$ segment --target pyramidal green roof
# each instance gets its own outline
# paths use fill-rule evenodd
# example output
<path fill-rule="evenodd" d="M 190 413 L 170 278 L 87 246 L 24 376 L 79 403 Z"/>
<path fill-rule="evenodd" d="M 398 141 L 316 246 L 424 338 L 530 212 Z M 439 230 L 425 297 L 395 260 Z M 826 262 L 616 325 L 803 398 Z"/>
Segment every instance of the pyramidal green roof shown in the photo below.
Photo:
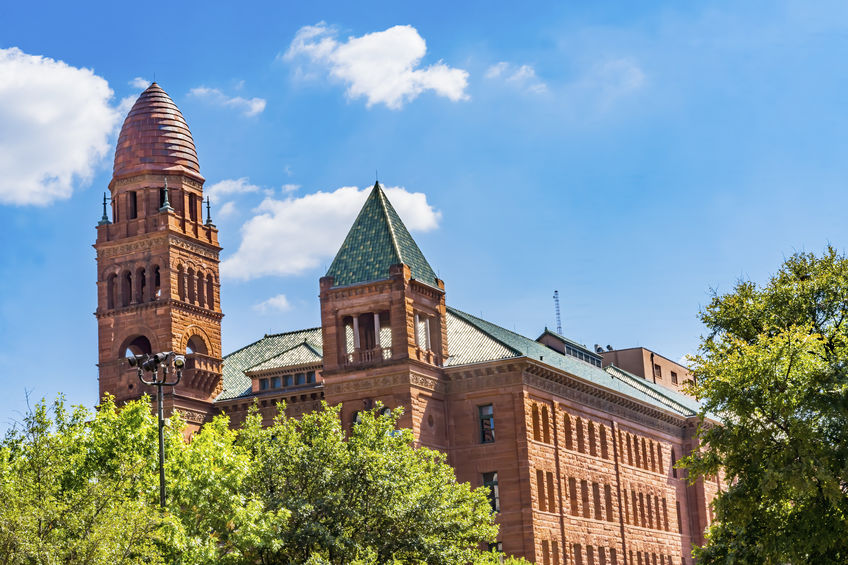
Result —
<path fill-rule="evenodd" d="M 436 286 L 436 275 L 388 199 L 378 181 L 374 186 L 326 274 L 334 278 L 334 286 L 344 286 L 389 278 L 389 268 L 393 265 L 402 263 L 410 267 L 412 278 L 432 286 Z"/>

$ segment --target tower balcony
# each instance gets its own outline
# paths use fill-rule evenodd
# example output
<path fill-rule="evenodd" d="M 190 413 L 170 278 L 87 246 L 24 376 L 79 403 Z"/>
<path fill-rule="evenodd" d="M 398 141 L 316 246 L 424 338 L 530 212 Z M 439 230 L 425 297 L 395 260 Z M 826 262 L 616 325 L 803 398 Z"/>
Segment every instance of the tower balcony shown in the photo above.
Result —
<path fill-rule="evenodd" d="M 366 364 L 382 363 L 384 361 L 390 360 L 392 356 L 391 348 L 387 347 L 381 347 L 370 349 L 356 349 L 352 352 L 346 354 L 344 358 L 345 360 L 345 366 L 352 366 Z"/>

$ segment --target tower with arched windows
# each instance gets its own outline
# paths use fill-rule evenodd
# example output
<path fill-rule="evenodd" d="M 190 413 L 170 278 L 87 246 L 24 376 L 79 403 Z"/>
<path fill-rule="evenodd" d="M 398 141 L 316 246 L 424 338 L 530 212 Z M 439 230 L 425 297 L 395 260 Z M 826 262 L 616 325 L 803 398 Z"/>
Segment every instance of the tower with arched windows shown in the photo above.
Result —
<path fill-rule="evenodd" d="M 129 352 L 136 354 L 167 351 L 189 354 L 181 384 L 165 398 L 169 409 L 177 408 L 190 423 L 201 424 L 212 412 L 212 403 L 222 387 L 221 316 L 219 285 L 219 251 L 217 230 L 208 215 L 203 219 L 202 187 L 205 179 L 200 174 L 195 146 L 185 119 L 170 97 L 155 82 L 142 93 L 125 119 L 116 148 L 111 185 L 112 221 L 106 212 L 97 227 L 97 266 L 99 354 L 99 389 L 101 396 L 109 392 L 122 402 L 148 392 L 124 360 Z"/>

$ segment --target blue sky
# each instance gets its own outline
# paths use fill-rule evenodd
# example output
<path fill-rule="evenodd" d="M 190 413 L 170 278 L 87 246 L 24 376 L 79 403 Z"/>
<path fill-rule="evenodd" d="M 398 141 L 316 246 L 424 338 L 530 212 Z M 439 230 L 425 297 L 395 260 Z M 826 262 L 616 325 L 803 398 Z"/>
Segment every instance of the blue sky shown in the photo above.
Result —
<path fill-rule="evenodd" d="M 71 402 L 93 405 L 97 396 L 94 239 L 102 195 L 110 180 L 115 138 L 124 114 L 147 80 L 155 78 L 180 107 L 192 130 L 223 245 L 224 350 L 231 351 L 269 333 L 318 325 L 318 284 L 368 187 L 378 174 L 425 254 L 445 282 L 449 304 L 533 337 L 555 323 L 552 292 L 560 290 L 565 334 L 589 345 L 647 346 L 675 360 L 696 349 L 701 329 L 696 315 L 714 290 L 729 291 L 739 276 L 761 281 L 795 250 L 821 251 L 829 242 L 844 251 L 846 195 L 848 6 L 835 2 L 652 2 L 534 3 L 532 8 L 511 3 L 236 3 L 155 1 L 144 3 L 5 3 L 0 10 L 0 358 L 0 430 L 23 414 L 27 390 L 34 399 L 65 393 Z"/>

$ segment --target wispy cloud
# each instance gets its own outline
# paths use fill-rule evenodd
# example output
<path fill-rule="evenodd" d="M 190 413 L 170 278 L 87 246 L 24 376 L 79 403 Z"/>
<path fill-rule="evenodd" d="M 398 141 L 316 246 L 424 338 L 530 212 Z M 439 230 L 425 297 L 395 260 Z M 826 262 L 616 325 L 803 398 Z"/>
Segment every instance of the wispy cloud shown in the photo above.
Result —
<path fill-rule="evenodd" d="M 70 197 L 76 183 L 89 181 L 100 161 L 110 152 L 109 137 L 115 130 L 122 116 L 112 104 L 113 93 L 107 81 L 89 69 L 73 67 L 61 61 L 26 53 L 15 47 L 0 50 L 0 182 L 0 203 L 23 205 L 44 205 Z"/>
<path fill-rule="evenodd" d="M 525 64 L 519 65 L 503 61 L 490 66 L 485 73 L 485 78 L 490 79 L 500 79 L 507 83 L 529 92 L 536 93 L 542 93 L 548 90 L 547 85 L 539 79 L 533 66 Z"/>
<path fill-rule="evenodd" d="M 130 81 L 129 80 L 129 85 L 135 88 L 145 90 L 152 82 L 142 77 L 136 77 Z"/>
<path fill-rule="evenodd" d="M 229 196 L 236 194 L 250 193 L 260 191 L 261 187 L 255 184 L 251 184 L 248 177 L 242 177 L 237 179 L 225 179 L 211 185 L 204 189 L 205 194 L 213 201 L 218 202 Z"/>
<path fill-rule="evenodd" d="M 255 97 L 250 99 L 239 96 L 229 97 L 218 89 L 201 86 L 190 89 L 189 94 L 217 106 L 232 108 L 239 111 L 244 115 L 250 117 L 257 115 L 263 112 L 267 103 L 265 99 Z"/>
<path fill-rule="evenodd" d="M 331 192 L 319 192 L 283 199 L 265 198 L 255 211 L 255 215 L 244 224 L 241 230 L 242 241 L 237 251 L 221 263 L 221 274 L 229 278 L 246 280 L 269 275 L 296 275 L 313 268 L 336 253 L 370 191 L 370 187 L 362 189 L 352 186 L 339 188 Z M 410 192 L 402 187 L 384 187 L 385 192 L 409 229 L 415 231 L 428 231 L 437 228 L 441 214 L 428 203 L 424 193 Z"/>
<path fill-rule="evenodd" d="M 353 100 L 365 96 L 367 107 L 382 103 L 392 109 L 400 109 L 406 103 L 415 99 L 423 92 L 430 90 L 453 101 L 465 100 L 469 98 L 465 91 L 468 83 L 468 73 L 464 70 L 450 67 L 441 62 L 425 67 L 418 67 L 427 50 L 426 43 L 414 27 L 407 25 L 398 25 L 385 30 L 339 41 L 337 31 L 322 22 L 316 25 L 302 27 L 296 34 L 283 59 L 289 61 L 301 58 L 307 60 L 314 68 L 323 69 L 333 78 L 347 84 L 347 96 Z M 311 70 L 300 68 L 300 74 L 308 76 Z"/>
<path fill-rule="evenodd" d="M 264 313 L 271 311 L 285 312 L 291 309 L 291 305 L 288 300 L 285 294 L 279 294 L 264 301 L 254 305 L 253 309 L 259 312 Z"/>

